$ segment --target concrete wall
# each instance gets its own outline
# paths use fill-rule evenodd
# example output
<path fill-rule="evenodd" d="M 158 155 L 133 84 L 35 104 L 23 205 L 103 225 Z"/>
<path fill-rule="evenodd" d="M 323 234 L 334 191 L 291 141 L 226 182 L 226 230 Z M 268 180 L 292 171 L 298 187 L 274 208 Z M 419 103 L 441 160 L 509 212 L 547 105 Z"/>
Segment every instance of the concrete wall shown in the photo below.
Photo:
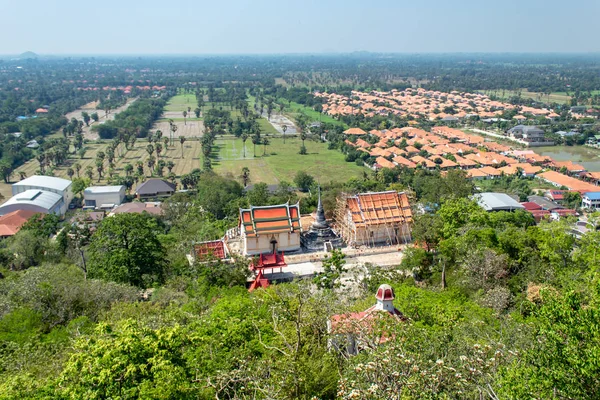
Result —
<path fill-rule="evenodd" d="M 123 201 L 125 197 L 125 188 L 123 187 L 120 192 L 96 193 L 84 193 L 84 199 L 87 201 L 95 200 L 96 204 L 96 207 L 100 207 L 103 204 L 111 204 L 120 205 Z"/>
<path fill-rule="evenodd" d="M 272 247 L 271 240 L 274 238 L 277 242 L 276 247 L 276 251 L 281 252 L 296 251 L 300 249 L 300 232 L 283 232 L 274 235 L 268 234 L 255 237 L 244 237 L 244 255 L 255 255 L 272 252 Z"/>

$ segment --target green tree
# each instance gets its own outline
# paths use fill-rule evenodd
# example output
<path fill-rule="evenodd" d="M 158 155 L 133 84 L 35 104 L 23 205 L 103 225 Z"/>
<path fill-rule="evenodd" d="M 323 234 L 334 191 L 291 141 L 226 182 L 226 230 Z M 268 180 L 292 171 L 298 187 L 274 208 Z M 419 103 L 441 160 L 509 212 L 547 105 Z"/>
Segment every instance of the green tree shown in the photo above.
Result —
<path fill-rule="evenodd" d="M 181 157 L 183 160 L 184 156 L 184 144 L 186 140 L 187 139 L 183 136 L 180 136 L 179 139 L 181 146 L 182 155 Z"/>
<path fill-rule="evenodd" d="M 305 192 L 309 190 L 310 188 L 314 183 L 314 178 L 310 175 L 308 174 L 304 171 L 298 171 L 294 179 L 294 183 L 296 184 L 299 189 Z"/>
<path fill-rule="evenodd" d="M 86 112 L 82 112 L 82 116 L 83 120 L 87 127 L 88 126 L 89 126 L 90 119 L 91 119 L 90 115 Z"/>
<path fill-rule="evenodd" d="M 1 160 L 3 161 L 0 161 L 0 175 L 7 185 L 10 181 L 10 177 L 12 176 L 13 170 L 11 163 L 5 160 Z"/>
<path fill-rule="evenodd" d="M 320 289 L 333 289 L 341 287 L 341 276 L 346 270 L 344 267 L 346 263 L 345 258 L 345 254 L 339 249 L 334 249 L 330 255 L 325 257 L 322 263 L 323 269 L 323 273 L 317 273 L 313 279 L 313 281 Z"/>
<path fill-rule="evenodd" d="M 534 330 L 533 334 L 532 347 L 523 352 L 513 364 L 504 371 L 500 387 L 505 398 L 542 398 L 585 399 L 600 398 L 600 366 L 597 361 L 600 354 L 600 313 L 599 309 L 600 287 L 596 286 L 590 302 L 586 302 L 580 293 L 570 292 L 564 295 L 558 295 L 549 289 L 541 289 L 541 306 L 535 306 L 531 326 Z"/>
<path fill-rule="evenodd" d="M 105 398 L 138 399 L 142 398 L 185 399 L 199 398 L 202 386 L 196 381 L 196 371 L 186 353 L 189 348 L 198 345 L 199 336 L 188 334 L 182 326 L 166 327 L 154 330 L 132 320 L 125 320 L 114 327 L 104 323 L 97 326 L 92 339 L 85 337 L 75 343 L 74 354 L 67 363 L 58 380 L 58 394 L 67 398 Z"/>
<path fill-rule="evenodd" d="M 158 239 L 159 230 L 156 219 L 147 214 L 117 214 L 103 221 L 99 228 L 92 237 L 90 247 L 89 277 L 130 284 L 141 287 L 147 287 L 163 281 L 166 267 L 165 250 Z"/>

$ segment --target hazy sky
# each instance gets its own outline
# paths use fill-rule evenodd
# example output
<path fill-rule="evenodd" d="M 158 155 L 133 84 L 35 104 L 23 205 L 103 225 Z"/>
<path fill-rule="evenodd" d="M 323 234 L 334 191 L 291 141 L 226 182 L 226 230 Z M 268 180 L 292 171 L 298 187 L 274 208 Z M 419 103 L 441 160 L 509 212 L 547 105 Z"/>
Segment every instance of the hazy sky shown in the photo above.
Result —
<path fill-rule="evenodd" d="M 600 52 L 597 27 L 600 10 L 600 0 L 559 1 L 555 0 L 507 0 L 501 1 L 479 0 L 307 0 L 301 1 L 279 0 L 103 0 L 97 1 L 53 0 L 0 0 L 0 54 L 17 54 L 28 50 L 43 54 L 172 54 L 337 52 L 366 51 L 383 52 Z"/>

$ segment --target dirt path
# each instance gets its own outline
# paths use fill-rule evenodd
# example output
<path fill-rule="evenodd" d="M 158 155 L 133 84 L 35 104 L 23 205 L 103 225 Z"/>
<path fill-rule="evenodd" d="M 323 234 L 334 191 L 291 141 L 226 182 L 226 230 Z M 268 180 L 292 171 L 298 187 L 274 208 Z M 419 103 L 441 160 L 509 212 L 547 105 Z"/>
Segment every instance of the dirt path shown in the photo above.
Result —
<path fill-rule="evenodd" d="M 287 127 L 285 134 L 297 134 L 298 131 L 294 123 L 289 118 L 284 115 L 280 114 L 271 114 L 271 120 L 268 119 L 268 115 L 265 111 L 262 116 L 269 121 L 269 122 L 279 133 L 283 134 L 283 125 L 286 125 Z"/>

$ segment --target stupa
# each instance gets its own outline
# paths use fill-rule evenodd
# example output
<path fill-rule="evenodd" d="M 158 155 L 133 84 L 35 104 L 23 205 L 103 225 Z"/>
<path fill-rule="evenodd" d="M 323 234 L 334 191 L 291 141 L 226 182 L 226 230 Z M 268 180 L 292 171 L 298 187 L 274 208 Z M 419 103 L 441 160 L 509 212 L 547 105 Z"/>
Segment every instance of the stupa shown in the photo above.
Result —
<path fill-rule="evenodd" d="M 308 232 L 305 232 L 301 237 L 301 243 L 303 247 L 310 251 L 329 251 L 334 248 L 338 248 L 343 246 L 343 240 L 330 226 L 325 217 L 325 214 L 321 198 L 320 186 L 318 189 L 318 205 L 315 219 Z"/>

